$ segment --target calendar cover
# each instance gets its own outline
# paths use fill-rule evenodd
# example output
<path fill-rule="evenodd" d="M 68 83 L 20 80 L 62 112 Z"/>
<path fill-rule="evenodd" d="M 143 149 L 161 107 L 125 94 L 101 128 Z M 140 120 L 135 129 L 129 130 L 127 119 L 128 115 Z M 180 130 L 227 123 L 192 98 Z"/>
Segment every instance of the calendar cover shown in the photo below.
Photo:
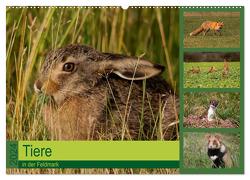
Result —
<path fill-rule="evenodd" d="M 168 6 L 154 7 L 132 6 L 127 9 L 116 7 L 24 6 L 6 6 L 6 154 L 6 174 L 13 174 L 205 174 L 244 174 L 244 6 Z"/>

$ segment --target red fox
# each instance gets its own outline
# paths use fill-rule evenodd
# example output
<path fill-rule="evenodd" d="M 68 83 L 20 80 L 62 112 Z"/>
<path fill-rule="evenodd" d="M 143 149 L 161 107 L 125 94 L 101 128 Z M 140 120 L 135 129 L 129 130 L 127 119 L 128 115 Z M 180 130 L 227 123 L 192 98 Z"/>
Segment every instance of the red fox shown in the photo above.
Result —
<path fill-rule="evenodd" d="M 213 29 L 215 36 L 218 31 L 221 36 L 221 30 L 224 25 L 224 23 L 222 22 L 218 22 L 206 21 L 204 22 L 203 22 L 201 26 L 193 31 L 193 32 L 190 33 L 190 36 L 195 36 L 201 33 L 202 31 L 204 36 L 205 36 L 207 32 L 209 32 L 211 29 L 212 31 Z"/>

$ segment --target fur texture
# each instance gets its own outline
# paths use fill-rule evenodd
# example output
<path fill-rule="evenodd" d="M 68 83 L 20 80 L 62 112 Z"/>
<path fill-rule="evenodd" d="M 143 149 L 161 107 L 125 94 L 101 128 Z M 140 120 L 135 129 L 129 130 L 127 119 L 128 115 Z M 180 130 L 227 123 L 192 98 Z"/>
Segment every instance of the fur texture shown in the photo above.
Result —
<path fill-rule="evenodd" d="M 213 135 L 206 135 L 206 138 L 208 142 L 207 147 L 207 154 L 212 161 L 213 162 L 212 167 L 213 168 L 226 168 L 224 167 L 231 168 L 233 165 L 232 160 L 230 154 L 230 153 L 223 142 L 222 141 L 221 136 L 217 134 Z"/>
<path fill-rule="evenodd" d="M 218 105 L 218 101 L 216 100 L 212 100 L 211 99 L 210 104 L 208 111 L 208 116 L 207 114 L 208 121 L 212 121 L 216 119 L 216 110 Z"/>
<path fill-rule="evenodd" d="M 192 32 L 191 31 L 190 36 L 195 36 L 201 33 L 202 32 L 203 32 L 203 36 L 205 36 L 211 29 L 212 31 L 213 29 L 215 36 L 218 31 L 219 35 L 221 35 L 221 29 L 223 28 L 224 24 L 223 22 L 218 22 L 206 21 L 202 23 L 201 26 L 196 29 Z"/>
<path fill-rule="evenodd" d="M 103 139 L 154 139 L 161 137 L 166 140 L 176 139 L 177 135 L 179 101 L 167 83 L 158 75 L 164 70 L 163 66 L 154 64 L 145 60 L 117 54 L 105 53 L 101 53 L 90 47 L 81 45 L 69 45 L 69 46 L 51 51 L 47 56 L 42 68 L 39 76 L 34 86 L 37 92 L 42 92 L 54 99 L 54 101 L 47 104 L 43 109 L 45 124 L 51 133 L 52 139 L 70 140 Z M 145 87 L 142 80 L 145 80 Z"/>

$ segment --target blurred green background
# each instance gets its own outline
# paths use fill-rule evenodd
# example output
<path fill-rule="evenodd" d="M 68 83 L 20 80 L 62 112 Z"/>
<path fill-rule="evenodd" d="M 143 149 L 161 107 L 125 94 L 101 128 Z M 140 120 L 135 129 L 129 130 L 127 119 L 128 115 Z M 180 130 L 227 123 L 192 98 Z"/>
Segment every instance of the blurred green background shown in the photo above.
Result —
<path fill-rule="evenodd" d="M 179 62 L 178 58 L 179 52 L 179 13 L 178 9 L 153 8 L 129 8 L 127 11 L 120 8 L 36 8 L 17 8 L 7 7 L 6 16 L 6 20 L 7 42 L 6 46 L 7 52 L 6 62 L 7 70 L 7 136 L 8 139 L 47 139 L 47 134 L 40 117 L 40 106 L 33 89 L 33 85 L 38 72 L 47 52 L 52 49 L 62 47 L 72 43 L 76 43 L 88 45 L 93 47 L 100 51 L 118 53 L 129 55 L 138 56 L 145 54 L 144 58 L 156 63 L 164 65 L 166 69 L 162 76 L 172 85 L 178 95 L 179 73 Z"/>

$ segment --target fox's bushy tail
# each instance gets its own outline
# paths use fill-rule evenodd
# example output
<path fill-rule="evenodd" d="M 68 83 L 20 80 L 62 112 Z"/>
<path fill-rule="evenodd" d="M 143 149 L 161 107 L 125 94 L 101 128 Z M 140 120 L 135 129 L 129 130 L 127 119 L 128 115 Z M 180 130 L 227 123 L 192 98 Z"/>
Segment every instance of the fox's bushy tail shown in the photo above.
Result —
<path fill-rule="evenodd" d="M 203 31 L 203 27 L 200 27 L 194 30 L 194 31 L 190 33 L 190 36 L 195 36 L 199 34 Z"/>

